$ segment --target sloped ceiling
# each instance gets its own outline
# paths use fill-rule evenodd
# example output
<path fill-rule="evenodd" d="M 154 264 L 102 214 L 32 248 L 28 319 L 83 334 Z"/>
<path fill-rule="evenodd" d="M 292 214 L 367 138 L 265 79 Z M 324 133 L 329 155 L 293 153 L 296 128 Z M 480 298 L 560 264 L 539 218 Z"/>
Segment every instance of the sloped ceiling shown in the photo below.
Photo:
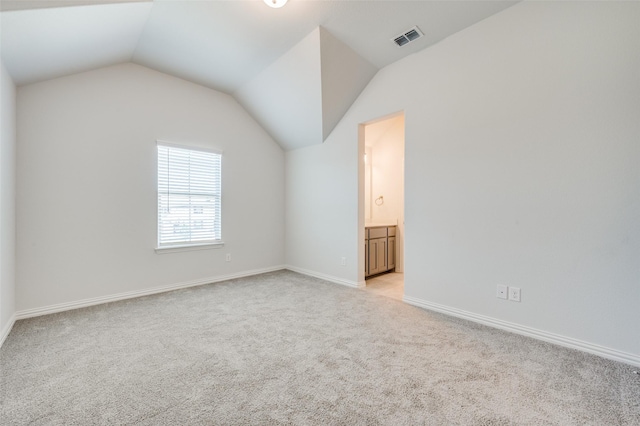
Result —
<path fill-rule="evenodd" d="M 340 80 L 337 72 L 341 49 L 355 52 L 355 56 L 348 54 L 354 66 L 363 61 L 378 69 L 431 45 L 512 5 L 516 1 L 410 1 L 290 0 L 282 9 L 272 9 L 259 0 L 158 0 L 152 1 L 114 0 L 3 0 L 0 4 L 0 53 L 3 63 L 17 84 L 22 85 L 117 63 L 131 61 L 229 94 L 239 93 L 269 67 L 320 26 L 326 31 L 319 53 L 325 62 L 320 61 L 320 109 L 309 108 L 307 120 L 321 125 L 320 131 L 314 128 L 314 141 L 321 142 L 346 110 L 345 100 L 354 97 L 352 92 L 343 97 L 338 87 L 353 89 L 366 73 L 351 73 L 351 80 Z M 426 36 L 402 48 L 395 47 L 390 38 L 418 24 Z M 281 96 L 295 97 L 290 92 L 296 85 L 282 88 Z M 285 147 L 281 137 L 271 134 Z M 275 103 L 267 106 L 274 110 Z"/>
<path fill-rule="evenodd" d="M 236 98 L 254 117 L 281 145 L 284 149 L 288 150 L 321 142 L 322 128 L 321 73 L 320 40 L 319 28 L 306 37 L 252 80 L 235 93 Z"/>
<path fill-rule="evenodd" d="M 133 54 L 153 4 L 149 2 L 72 7 L 36 9 L 1 13 L 1 49 L 2 61 L 16 84 L 22 85 L 84 71 L 131 60 Z"/>
<path fill-rule="evenodd" d="M 320 26 L 321 77 L 322 95 L 322 140 L 325 140 L 377 71 L 376 67 L 363 58 L 356 52 Z"/>
<path fill-rule="evenodd" d="M 0 11 L 24 10 L 29 9 L 37 9 L 57 7 L 79 6 L 84 5 L 91 5 L 115 3 L 151 2 L 154 0 L 2 0 L 0 3 Z"/>
<path fill-rule="evenodd" d="M 234 94 L 239 101 L 285 149 L 289 150 L 320 143 L 325 139 L 376 72 L 377 68 L 362 58 L 357 53 L 323 29 L 319 27 L 240 89 Z"/>

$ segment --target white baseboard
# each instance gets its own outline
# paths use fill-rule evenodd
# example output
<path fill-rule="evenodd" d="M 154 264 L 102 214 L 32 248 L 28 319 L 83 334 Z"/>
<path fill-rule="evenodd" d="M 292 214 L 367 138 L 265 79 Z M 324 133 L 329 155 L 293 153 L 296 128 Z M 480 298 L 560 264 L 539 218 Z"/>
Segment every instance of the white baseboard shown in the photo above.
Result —
<path fill-rule="evenodd" d="M 285 269 L 285 266 L 280 265 L 274 267 L 245 271 L 237 273 L 214 277 L 205 278 L 191 281 L 134 291 L 70 302 L 19 311 L 15 315 L 15 319 L 17 320 L 82 308 L 105 303 L 123 300 L 185 288 L 202 285 L 260 274 Z"/>
<path fill-rule="evenodd" d="M 289 265 L 285 265 L 285 269 L 291 270 L 291 271 L 321 279 L 338 284 L 354 288 L 360 288 L 365 286 L 365 282 L 359 282 L 347 280 L 342 278 L 336 277 L 313 271 Z"/>
<path fill-rule="evenodd" d="M 9 334 L 16 320 L 16 314 L 12 315 L 8 322 L 5 326 L 0 332 L 0 348 L 1 348 L 5 340 Z"/>
<path fill-rule="evenodd" d="M 529 337 L 600 356 L 612 360 L 640 367 L 640 355 L 620 351 L 595 344 L 544 331 L 510 322 L 497 319 L 447 306 L 434 303 L 408 296 L 404 296 L 403 301 L 409 304 L 422 308 L 442 313 L 500 329 Z"/>

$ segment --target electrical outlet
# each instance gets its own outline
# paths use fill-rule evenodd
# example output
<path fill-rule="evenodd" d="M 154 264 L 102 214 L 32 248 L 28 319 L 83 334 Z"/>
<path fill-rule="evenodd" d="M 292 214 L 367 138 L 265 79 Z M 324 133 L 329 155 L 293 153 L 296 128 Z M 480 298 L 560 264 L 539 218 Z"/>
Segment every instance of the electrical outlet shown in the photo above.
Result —
<path fill-rule="evenodd" d="M 226 255 L 226 262 L 230 262 L 231 260 L 231 255 L 232 254 L 228 253 Z"/>
<path fill-rule="evenodd" d="M 342 257 L 341 260 L 341 264 L 342 266 L 346 266 L 346 257 Z"/>
<path fill-rule="evenodd" d="M 497 298 L 506 299 L 507 299 L 508 289 L 508 287 L 504 285 L 497 285 L 497 295 L 496 293 Z"/>
<path fill-rule="evenodd" d="M 509 289 L 509 300 L 517 302 L 521 301 L 521 288 L 511 287 Z"/>

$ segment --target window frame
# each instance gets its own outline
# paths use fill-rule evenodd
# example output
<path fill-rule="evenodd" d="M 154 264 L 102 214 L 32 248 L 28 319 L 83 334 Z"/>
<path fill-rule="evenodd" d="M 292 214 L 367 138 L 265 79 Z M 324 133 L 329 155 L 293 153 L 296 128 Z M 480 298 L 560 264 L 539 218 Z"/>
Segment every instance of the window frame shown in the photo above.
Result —
<path fill-rule="evenodd" d="M 185 150 L 202 152 L 215 154 L 220 156 L 220 211 L 218 212 L 221 217 L 222 209 L 222 163 L 223 151 L 217 148 L 175 143 L 162 140 L 157 140 L 155 150 L 155 172 L 156 178 L 155 182 L 156 196 L 155 200 L 156 204 L 156 245 L 155 250 L 157 254 L 197 250 L 202 250 L 220 248 L 224 246 L 224 242 L 222 239 L 222 219 L 220 219 L 220 240 L 209 240 L 201 242 L 180 242 L 173 244 L 166 244 L 160 245 L 160 204 L 159 199 L 160 195 L 159 186 L 159 147 L 175 148 Z"/>

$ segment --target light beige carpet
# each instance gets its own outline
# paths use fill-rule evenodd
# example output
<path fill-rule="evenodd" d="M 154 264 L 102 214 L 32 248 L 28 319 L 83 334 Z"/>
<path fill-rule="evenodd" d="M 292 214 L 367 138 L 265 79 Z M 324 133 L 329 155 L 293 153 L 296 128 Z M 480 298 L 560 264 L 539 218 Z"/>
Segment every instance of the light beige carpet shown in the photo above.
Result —
<path fill-rule="evenodd" d="M 18 321 L 0 351 L 0 422 L 4 425 L 56 425 L 139 424 L 143 425 L 242 424 L 536 425 L 640 425 L 640 378 L 631 366 L 422 310 L 388 298 L 340 286 L 286 271 L 272 273 L 41 317 Z"/>

